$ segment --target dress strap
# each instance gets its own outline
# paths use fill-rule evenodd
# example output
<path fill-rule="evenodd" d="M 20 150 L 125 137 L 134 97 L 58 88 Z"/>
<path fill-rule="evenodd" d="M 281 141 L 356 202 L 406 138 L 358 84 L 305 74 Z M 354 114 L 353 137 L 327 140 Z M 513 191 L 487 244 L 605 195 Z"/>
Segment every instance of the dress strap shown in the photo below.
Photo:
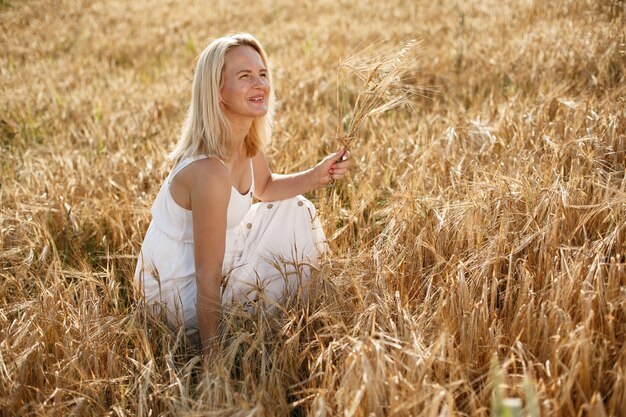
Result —
<path fill-rule="evenodd" d="M 207 158 L 209 156 L 205 155 L 197 155 L 195 156 L 187 157 L 180 161 L 172 170 L 169 176 L 168 180 L 168 184 L 172 183 L 171 182 L 174 178 L 181 170 L 185 168 L 190 164 L 198 160 Z"/>
<path fill-rule="evenodd" d="M 251 183 L 250 192 L 252 195 L 254 192 L 255 181 L 254 176 L 254 169 L 252 161 L 252 157 L 250 160 L 251 179 Z"/>

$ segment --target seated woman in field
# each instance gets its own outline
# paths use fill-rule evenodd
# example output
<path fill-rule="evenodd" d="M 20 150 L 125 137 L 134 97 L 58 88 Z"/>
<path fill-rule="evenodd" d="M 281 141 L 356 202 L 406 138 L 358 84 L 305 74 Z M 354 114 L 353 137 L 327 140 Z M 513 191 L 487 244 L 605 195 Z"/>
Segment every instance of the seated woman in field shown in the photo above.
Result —
<path fill-rule="evenodd" d="M 205 352 L 210 350 L 220 322 L 222 305 L 233 302 L 242 303 L 264 299 L 266 303 L 280 303 L 286 294 L 293 293 L 310 275 L 310 265 L 314 265 L 326 244 L 313 204 L 300 195 L 344 176 L 349 166 L 349 153 L 342 150 L 329 155 L 311 169 L 290 175 L 279 175 L 271 173 L 261 145 L 270 139 L 274 104 L 270 70 L 265 52 L 257 40 L 249 34 L 237 34 L 213 40 L 200 55 L 195 72 L 191 102 L 179 142 L 171 154 L 174 166 L 160 190 L 152 207 L 152 219 L 142 246 L 135 273 L 135 280 L 143 289 L 147 306 L 163 306 L 170 326 L 175 328 L 184 325 L 189 333 L 197 329 Z M 253 195 L 263 202 L 252 204 Z"/>

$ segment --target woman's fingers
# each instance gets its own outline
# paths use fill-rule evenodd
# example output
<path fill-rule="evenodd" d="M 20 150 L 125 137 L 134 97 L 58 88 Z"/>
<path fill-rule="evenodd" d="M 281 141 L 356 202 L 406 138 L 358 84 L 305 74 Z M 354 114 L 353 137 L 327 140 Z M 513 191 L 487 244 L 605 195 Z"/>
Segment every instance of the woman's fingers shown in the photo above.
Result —
<path fill-rule="evenodd" d="M 343 149 L 336 153 L 339 154 L 339 158 L 331 165 L 330 170 L 330 175 L 331 179 L 335 180 L 342 179 L 345 175 L 348 170 L 350 163 L 349 158 L 350 160 L 350 152 L 344 149 Z"/>
<path fill-rule="evenodd" d="M 337 152 L 334 154 L 338 156 L 337 159 L 336 158 L 335 163 L 340 163 L 345 161 L 349 159 L 350 157 L 350 152 L 345 149 L 346 148 L 342 148 Z"/>
<path fill-rule="evenodd" d="M 347 151 L 343 146 L 340 150 L 335 153 L 336 158 L 335 158 L 334 162 L 337 163 L 345 160 L 346 158 Z"/>
<path fill-rule="evenodd" d="M 347 168 L 350 164 L 350 152 L 346 151 L 342 156 L 331 165 L 331 169 L 347 169 Z"/>
<path fill-rule="evenodd" d="M 340 150 L 329 155 L 317 165 L 316 170 L 319 176 L 318 177 L 321 185 L 325 185 L 336 180 L 342 179 L 345 175 L 350 165 L 351 153 L 342 147 Z"/>
<path fill-rule="evenodd" d="M 344 173 L 348 170 L 349 166 L 348 164 L 336 164 L 332 166 L 331 165 L 330 171 L 333 172 L 339 172 Z"/>

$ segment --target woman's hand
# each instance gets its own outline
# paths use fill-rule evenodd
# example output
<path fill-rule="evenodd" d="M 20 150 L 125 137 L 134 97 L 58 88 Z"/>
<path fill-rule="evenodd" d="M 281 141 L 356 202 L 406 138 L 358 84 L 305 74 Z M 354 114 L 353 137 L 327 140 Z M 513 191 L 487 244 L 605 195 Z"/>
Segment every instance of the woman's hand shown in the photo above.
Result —
<path fill-rule="evenodd" d="M 316 165 L 312 170 L 312 174 L 313 180 L 317 187 L 324 186 L 334 181 L 343 179 L 350 165 L 350 152 L 345 149 L 343 146 L 339 151 L 329 155 Z"/>

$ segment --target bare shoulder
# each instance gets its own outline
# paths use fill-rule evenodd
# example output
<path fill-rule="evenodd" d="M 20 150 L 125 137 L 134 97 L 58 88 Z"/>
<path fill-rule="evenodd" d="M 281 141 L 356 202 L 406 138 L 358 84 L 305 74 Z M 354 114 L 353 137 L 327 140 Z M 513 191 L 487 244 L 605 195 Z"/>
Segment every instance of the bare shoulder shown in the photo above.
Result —
<path fill-rule="evenodd" d="M 262 149 L 259 149 L 254 157 L 252 158 L 253 164 L 265 164 L 266 162 L 266 157 Z"/>
<path fill-rule="evenodd" d="M 189 164 L 188 168 L 192 174 L 200 174 L 204 176 L 208 176 L 215 177 L 218 179 L 227 179 L 229 174 L 228 169 L 221 161 L 215 158 L 202 158 L 204 159 L 199 159 Z"/>
<path fill-rule="evenodd" d="M 220 161 L 214 158 L 205 158 L 193 162 L 187 168 L 188 171 L 187 176 L 190 186 L 191 194 L 202 195 L 210 194 L 215 198 L 228 198 L 230 194 L 230 184 L 228 168 Z"/>
<path fill-rule="evenodd" d="M 256 153 L 253 159 L 256 158 L 265 158 L 265 154 L 263 148 L 259 148 Z"/>

